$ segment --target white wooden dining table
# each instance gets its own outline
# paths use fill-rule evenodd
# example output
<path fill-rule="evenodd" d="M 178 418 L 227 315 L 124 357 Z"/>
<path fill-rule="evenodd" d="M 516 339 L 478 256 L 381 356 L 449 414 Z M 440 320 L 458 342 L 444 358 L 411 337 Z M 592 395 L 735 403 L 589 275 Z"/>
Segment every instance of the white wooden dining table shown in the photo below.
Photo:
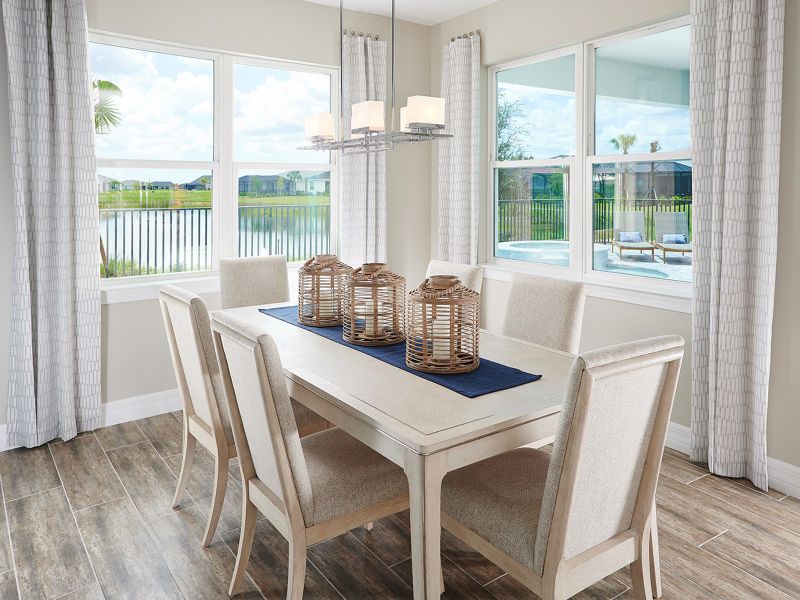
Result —
<path fill-rule="evenodd" d="M 442 480 L 448 472 L 524 445 L 546 445 L 554 437 L 570 368 L 574 359 L 572 355 L 485 331 L 480 335 L 480 357 L 543 376 L 540 380 L 504 390 L 470 398 L 349 347 L 260 312 L 256 306 L 223 311 L 244 319 L 252 326 L 271 334 L 281 356 L 290 396 L 404 469 L 408 478 L 411 533 L 414 599 L 438 599 L 441 592 L 440 513 Z"/>

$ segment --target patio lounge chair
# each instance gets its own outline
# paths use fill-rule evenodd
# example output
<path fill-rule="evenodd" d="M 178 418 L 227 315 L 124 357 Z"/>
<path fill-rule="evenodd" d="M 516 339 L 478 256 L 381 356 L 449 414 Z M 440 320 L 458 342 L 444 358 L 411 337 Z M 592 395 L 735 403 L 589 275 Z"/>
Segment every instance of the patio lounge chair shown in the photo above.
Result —
<path fill-rule="evenodd" d="M 680 253 L 683 257 L 687 253 L 692 253 L 692 243 L 690 242 L 688 220 L 688 214 L 681 212 L 666 212 L 662 213 L 655 213 L 654 217 L 655 233 L 655 246 L 662 251 L 665 263 L 667 252 L 671 252 Z M 684 236 L 686 242 L 682 243 L 678 243 L 664 242 L 664 235 L 671 235 Z"/>
<path fill-rule="evenodd" d="M 655 246 L 647 240 L 645 233 L 645 228 L 644 213 L 637 211 L 620 211 L 615 214 L 612 244 L 612 251 L 613 253 L 615 245 L 621 260 L 623 250 L 637 250 L 641 253 L 646 251 L 650 252 L 653 260 L 655 260 Z M 640 241 L 621 241 L 622 233 L 638 233 Z"/>

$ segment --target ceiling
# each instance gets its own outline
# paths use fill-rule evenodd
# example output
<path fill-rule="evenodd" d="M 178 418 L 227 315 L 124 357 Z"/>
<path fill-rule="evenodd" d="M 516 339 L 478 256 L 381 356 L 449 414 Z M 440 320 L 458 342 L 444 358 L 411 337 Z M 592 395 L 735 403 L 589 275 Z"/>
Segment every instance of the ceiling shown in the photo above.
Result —
<path fill-rule="evenodd" d="M 396 18 L 426 25 L 434 25 L 479 8 L 493 3 L 498 0 L 396 0 Z M 391 12 L 391 0 L 344 0 L 344 8 L 348 10 L 390 16 Z M 339 0 L 306 0 L 314 3 L 339 7 Z"/>

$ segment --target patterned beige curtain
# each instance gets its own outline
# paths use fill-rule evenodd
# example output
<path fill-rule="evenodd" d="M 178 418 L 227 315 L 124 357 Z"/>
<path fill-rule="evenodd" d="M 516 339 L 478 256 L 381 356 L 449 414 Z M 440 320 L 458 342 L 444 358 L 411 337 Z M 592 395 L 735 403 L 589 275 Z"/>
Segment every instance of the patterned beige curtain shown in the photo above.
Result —
<path fill-rule="evenodd" d="M 694 245 L 692 460 L 708 462 L 711 472 L 724 476 L 749 478 L 759 489 L 768 489 L 766 432 L 778 219 L 784 0 L 692 0 L 691 102 L 693 143 Z"/>
<path fill-rule="evenodd" d="M 2 8 L 8 60 L 12 179 L 10 186 L 14 199 L 16 235 L 14 254 L 8 400 L 8 445 L 37 446 L 58 436 L 67 441 L 79 431 L 97 428 L 100 423 L 100 332 L 99 239 L 91 84 L 88 68 L 87 25 L 84 0 L 3 0 Z"/>
<path fill-rule="evenodd" d="M 347 155 L 341 156 L 341 199 L 339 213 L 339 237 L 340 257 L 345 263 L 356 266 L 366 262 L 385 262 L 387 250 L 386 195 L 386 152 L 373 153 Z M 386 100 L 386 42 L 361 35 L 352 37 L 345 35 L 343 39 L 344 48 L 342 113 L 345 135 L 350 131 L 351 109 L 352 104 L 369 100 Z"/>
<path fill-rule="evenodd" d="M 439 259 L 474 265 L 478 259 L 478 229 L 480 209 L 479 176 L 480 65 L 480 35 L 476 33 L 457 38 L 446 45 L 443 52 L 441 92 L 446 102 L 446 116 L 447 132 L 453 134 L 453 138 L 439 143 L 438 154 L 438 218 L 437 255 Z"/>

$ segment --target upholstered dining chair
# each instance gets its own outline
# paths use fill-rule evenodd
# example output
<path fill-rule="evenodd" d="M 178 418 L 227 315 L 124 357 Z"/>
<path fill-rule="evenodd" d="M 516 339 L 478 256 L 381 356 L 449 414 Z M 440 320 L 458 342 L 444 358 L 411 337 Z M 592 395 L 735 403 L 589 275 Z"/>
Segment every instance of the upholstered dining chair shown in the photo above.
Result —
<path fill-rule="evenodd" d="M 289 301 L 290 297 L 287 262 L 285 257 L 281 255 L 220 259 L 219 268 L 221 299 L 221 308 L 226 309 L 257 305 L 262 305 Z"/>
<path fill-rule="evenodd" d="M 219 270 L 222 309 L 287 302 L 291 299 L 288 280 L 288 265 L 285 257 L 281 255 L 220 259 Z M 300 435 L 305 436 L 328 428 L 330 423 L 304 406 L 294 401 L 292 403 Z"/>
<path fill-rule="evenodd" d="M 160 302 L 173 366 L 183 407 L 183 452 L 181 469 L 172 506 L 177 506 L 184 496 L 190 477 L 197 441 L 213 455 L 215 467 L 212 504 L 202 543 L 204 547 L 209 545 L 215 533 L 224 500 L 228 475 L 229 460 L 237 455 L 217 360 L 211 334 L 209 314 L 205 304 L 200 297 L 179 287 L 169 285 L 160 288 Z"/>
<path fill-rule="evenodd" d="M 631 565 L 634 598 L 649 600 L 660 586 L 655 505 L 656 486 L 685 341 L 679 336 L 662 336 L 588 352 L 577 357 L 572 368 L 552 454 L 524 447 L 454 471 L 444 478 L 442 492 L 442 526 L 489 558 L 544 600 L 566 599 L 626 565 Z"/>
<path fill-rule="evenodd" d="M 547 347 L 575 354 L 578 350 L 585 300 L 583 283 L 531 275 L 515 274 L 511 284 L 503 328 L 503 334 Z"/>
<path fill-rule="evenodd" d="M 229 591 L 234 596 L 243 581 L 253 541 L 257 512 L 261 512 L 289 542 L 289 575 L 287 599 L 300 600 L 303 595 L 307 547 L 339 535 L 353 528 L 398 512 L 408 507 L 407 479 L 403 470 L 337 427 L 303 438 L 299 437 L 277 348 L 271 336 L 251 328 L 238 316 L 218 312 L 212 324 L 214 338 L 231 416 L 233 433 L 238 452 L 243 492 L 243 518 L 236 562 Z"/>
<path fill-rule="evenodd" d="M 430 277 L 436 275 L 456 275 L 464 286 L 477 292 L 481 291 L 483 276 L 483 268 L 479 266 L 469 265 L 459 263 L 437 260 L 431 260 L 427 268 L 426 277 Z"/>

